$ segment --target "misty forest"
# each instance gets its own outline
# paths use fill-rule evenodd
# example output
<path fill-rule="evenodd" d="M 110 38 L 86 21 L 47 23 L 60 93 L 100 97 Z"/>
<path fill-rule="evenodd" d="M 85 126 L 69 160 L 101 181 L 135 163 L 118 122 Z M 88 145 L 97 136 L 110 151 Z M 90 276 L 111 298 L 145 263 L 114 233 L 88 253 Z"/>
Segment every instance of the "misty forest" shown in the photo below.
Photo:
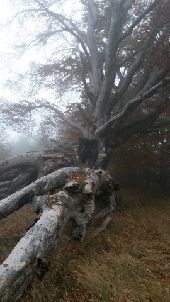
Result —
<path fill-rule="evenodd" d="M 170 0 L 9 0 L 3 3 L 0 18 L 1 59 L 0 100 L 0 276 L 0 302 L 13 302 L 17 301 L 30 302 L 48 301 L 55 302 L 129 302 L 170 301 L 170 200 L 167 196 L 170 192 L 170 36 Z"/>

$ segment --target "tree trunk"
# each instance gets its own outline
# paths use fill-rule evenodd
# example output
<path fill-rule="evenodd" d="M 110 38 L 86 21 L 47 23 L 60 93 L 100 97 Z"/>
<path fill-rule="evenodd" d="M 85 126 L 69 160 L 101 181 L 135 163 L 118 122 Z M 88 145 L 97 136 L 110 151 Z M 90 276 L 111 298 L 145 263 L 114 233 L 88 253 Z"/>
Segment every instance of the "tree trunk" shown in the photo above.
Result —
<path fill-rule="evenodd" d="M 63 229 L 65 224 L 70 218 L 74 220 L 76 226 L 72 233 L 74 238 L 83 240 L 86 233 L 86 226 L 94 214 L 96 198 L 101 192 L 105 192 L 105 198 L 108 202 L 109 206 L 98 214 L 97 217 L 103 217 L 112 211 L 115 206 L 114 187 L 114 183 L 108 172 L 101 170 L 94 170 L 86 168 L 78 168 L 63 168 L 39 179 L 23 189 L 0 202 L 1 210 L 1 218 L 5 217 L 27 202 L 32 202 L 34 211 L 40 215 L 40 219 L 36 223 L 19 242 L 8 257 L 0 267 L 0 297 L 2 302 L 12 302 L 19 298 L 27 287 L 35 273 L 41 275 L 46 269 L 44 259 L 49 258 L 51 253 L 56 246 L 60 235 Z M 62 191 L 58 191 L 60 187 Z"/>
<path fill-rule="evenodd" d="M 98 140 L 94 139 L 80 138 L 79 140 L 78 157 L 79 155 L 80 164 L 93 168 L 96 166 L 97 158 L 98 160 L 98 149 L 99 145 Z"/>
<path fill-rule="evenodd" d="M 81 165 L 90 167 L 91 168 L 95 168 L 106 169 L 110 160 L 112 153 L 112 149 L 108 147 L 108 143 L 106 140 L 100 139 L 94 139 L 80 138 L 79 141 L 78 155 L 79 159 Z"/>

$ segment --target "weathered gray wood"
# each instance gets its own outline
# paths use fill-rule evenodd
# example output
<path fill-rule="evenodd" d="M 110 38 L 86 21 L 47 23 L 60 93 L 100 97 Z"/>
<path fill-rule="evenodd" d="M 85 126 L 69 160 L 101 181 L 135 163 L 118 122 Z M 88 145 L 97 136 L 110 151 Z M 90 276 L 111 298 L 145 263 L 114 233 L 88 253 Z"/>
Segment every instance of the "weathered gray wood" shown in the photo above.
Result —
<path fill-rule="evenodd" d="M 48 256 L 51 251 L 57 244 L 59 236 L 64 225 L 67 219 L 67 209 L 60 205 L 53 205 L 53 208 L 47 208 L 43 213 L 40 219 L 33 228 L 31 228 L 15 247 L 9 256 L 0 267 L 0 302 L 10 302 L 14 301 L 23 294 L 24 289 L 26 288 L 30 281 L 33 274 L 34 270 L 36 270 L 36 263 L 39 258 L 41 259 L 46 256 Z"/>
<path fill-rule="evenodd" d="M 34 181 L 38 178 L 45 176 L 61 168 L 72 166 L 76 166 L 76 155 L 74 150 L 68 151 L 66 146 L 63 146 L 62 150 L 57 149 L 47 150 L 42 151 L 42 153 L 38 152 L 29 152 L 23 155 L 9 159 L 0 163 L 0 200 L 12 194 L 28 185 Z"/>
<path fill-rule="evenodd" d="M 33 210 L 40 215 L 40 219 L 26 234 L 19 242 L 8 257 L 0 267 L 0 301 L 5 302 L 13 302 L 21 296 L 30 282 L 32 277 L 36 271 L 38 263 L 43 263 L 43 259 L 50 256 L 50 254 L 57 244 L 60 235 L 66 223 L 70 217 L 75 221 L 76 227 L 73 231 L 73 237 L 82 241 L 85 237 L 87 225 L 94 214 L 95 206 L 95 197 L 100 193 L 102 189 L 107 193 L 109 198 L 113 201 L 112 183 L 112 179 L 107 172 L 100 170 L 83 169 L 73 168 L 65 168 L 40 179 L 23 190 L 20 191 L 12 196 L 14 202 L 21 201 L 28 195 L 30 200 L 32 197 Z M 63 190 L 53 194 L 49 194 L 49 190 L 63 186 Z M 39 196 L 30 195 L 30 190 L 34 192 L 39 190 Z"/>
<path fill-rule="evenodd" d="M 77 172 L 81 169 L 74 167 L 71 168 L 67 167 L 69 168 L 64 168 L 56 171 L 46 176 L 42 177 L 36 181 L 25 187 L 21 190 L 0 201 L 0 219 L 6 217 L 23 206 L 28 203 L 32 200 L 34 196 L 38 195 L 42 195 L 53 189 L 60 188 L 65 184 L 66 180 L 71 174 Z"/>

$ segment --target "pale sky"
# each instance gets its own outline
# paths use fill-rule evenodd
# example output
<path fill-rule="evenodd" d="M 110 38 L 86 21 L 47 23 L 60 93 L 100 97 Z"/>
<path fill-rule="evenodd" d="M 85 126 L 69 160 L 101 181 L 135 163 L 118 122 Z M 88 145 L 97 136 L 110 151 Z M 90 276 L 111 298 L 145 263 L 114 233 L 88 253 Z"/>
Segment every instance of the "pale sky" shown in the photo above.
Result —
<path fill-rule="evenodd" d="M 37 32 L 41 24 L 36 24 L 31 21 L 28 21 L 21 25 L 15 20 L 11 23 L 7 23 L 14 16 L 18 10 L 15 0 L 0 0 L 0 56 L 0 66 L 1 70 L 0 83 L 0 98 L 15 102 L 20 99 L 24 98 L 24 91 L 20 90 L 12 90 L 9 86 L 5 85 L 7 80 L 14 80 L 18 73 L 23 73 L 28 70 L 29 64 L 33 62 L 40 63 L 44 63 L 49 56 L 50 51 L 56 48 L 56 43 L 50 45 L 50 49 L 48 45 L 42 48 L 34 47 L 29 48 L 28 50 L 24 52 L 19 50 L 21 49 L 17 46 L 21 45 L 24 41 L 28 42 L 32 40 L 32 36 Z M 80 19 L 81 12 L 81 8 L 79 0 L 64 0 L 64 6 L 60 6 L 60 12 L 70 17 L 75 20 Z M 46 91 L 42 90 L 38 96 L 40 97 L 42 96 L 46 98 L 51 101 L 55 100 L 54 92 L 50 90 Z M 72 92 L 67 92 L 64 98 L 65 99 L 64 103 L 68 104 L 67 99 L 70 102 L 74 101 L 78 96 L 74 91 Z M 62 49 L 63 45 L 63 39 L 61 42 L 58 38 L 57 43 L 57 48 Z M 61 100 L 58 99 L 58 103 L 61 104 Z"/>
<path fill-rule="evenodd" d="M 24 41 L 28 42 L 32 40 L 35 34 L 39 32 L 38 27 L 43 25 L 36 24 L 29 20 L 23 24 L 21 29 L 15 20 L 10 24 L 4 26 L 16 13 L 18 11 L 14 0 L 0 0 L 0 42 L 0 52 L 1 56 L 0 63 L 1 72 L 0 83 L 0 97 L 9 98 L 16 100 L 20 97 L 19 92 L 12 92 L 9 87 L 4 87 L 4 82 L 8 79 L 14 79 L 17 73 L 22 73 L 28 70 L 29 64 L 32 62 L 42 63 L 46 62 L 46 59 L 49 58 L 50 51 L 54 50 L 56 47 L 56 42 L 54 45 L 54 49 L 52 43 L 48 46 L 41 48 L 31 47 L 24 52 L 19 48 L 20 44 L 22 45 Z M 79 0 L 64 0 L 64 6 L 60 6 L 60 12 L 76 20 L 80 19 L 81 12 L 81 8 Z M 63 38 L 60 42 L 59 38 L 57 41 L 57 48 L 62 50 L 63 44 Z M 46 97 L 50 97 L 50 92 L 48 92 Z"/>

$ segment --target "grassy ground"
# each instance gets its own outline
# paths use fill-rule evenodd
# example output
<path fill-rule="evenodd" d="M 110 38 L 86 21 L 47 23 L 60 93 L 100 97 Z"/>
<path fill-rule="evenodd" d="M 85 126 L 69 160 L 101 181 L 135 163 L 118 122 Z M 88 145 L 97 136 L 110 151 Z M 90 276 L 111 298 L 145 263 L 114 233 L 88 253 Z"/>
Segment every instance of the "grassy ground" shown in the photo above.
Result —
<path fill-rule="evenodd" d="M 99 235 L 95 240 L 91 238 L 91 233 L 95 226 L 91 225 L 88 231 L 88 236 L 84 243 L 70 242 L 66 233 L 60 243 L 58 249 L 51 260 L 50 269 L 47 273 L 42 281 L 35 279 L 32 286 L 22 300 L 22 302 L 91 302 L 129 302 L 133 301 L 138 302 L 170 302 L 170 198 L 138 192 L 122 192 L 119 203 L 119 211 L 112 215 L 112 221 L 108 228 L 104 233 Z M 0 257 L 2 261 L 14 245 L 25 226 L 29 224 L 32 219 L 28 205 L 18 213 L 0 222 Z"/>

